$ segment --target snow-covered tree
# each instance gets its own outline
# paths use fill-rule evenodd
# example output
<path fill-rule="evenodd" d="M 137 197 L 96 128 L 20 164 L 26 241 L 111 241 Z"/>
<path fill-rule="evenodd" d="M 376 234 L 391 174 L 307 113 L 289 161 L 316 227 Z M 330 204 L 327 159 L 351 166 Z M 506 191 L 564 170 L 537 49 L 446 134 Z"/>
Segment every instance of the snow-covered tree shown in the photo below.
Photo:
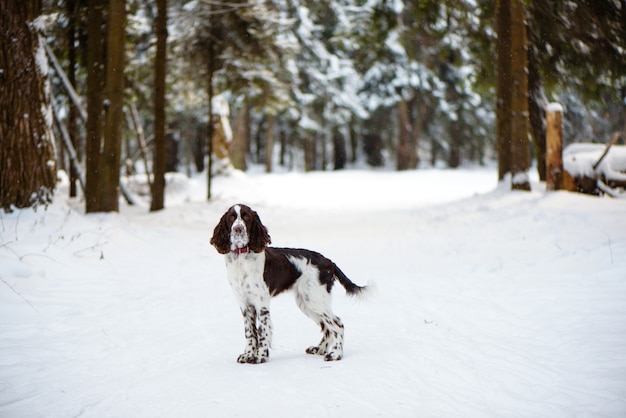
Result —
<path fill-rule="evenodd" d="M 297 104 L 296 111 L 292 116 L 297 122 L 297 135 L 304 142 L 305 158 L 305 168 L 312 169 L 319 167 L 315 158 L 315 141 L 322 144 L 322 167 L 326 159 L 325 148 L 328 142 L 333 139 L 335 158 L 334 168 L 339 168 L 345 160 L 345 139 L 353 119 L 367 117 L 367 112 L 357 96 L 361 80 L 351 57 L 360 46 L 354 43 L 356 28 L 361 24 L 365 14 L 363 7 L 357 7 L 352 1 L 320 2 L 313 0 L 293 0 L 290 5 L 289 14 L 295 21 L 293 32 L 299 46 L 298 53 L 294 59 L 292 69 L 294 98 Z"/>
<path fill-rule="evenodd" d="M 472 35 L 480 30 L 478 18 L 474 14 L 476 6 L 472 1 L 452 2 L 430 1 L 372 1 L 368 29 L 360 31 L 361 43 L 368 46 L 357 56 L 359 67 L 364 72 L 364 81 L 361 91 L 361 97 L 369 110 L 386 109 L 397 118 L 397 167 L 402 170 L 417 166 L 420 138 L 431 129 L 431 151 L 433 155 L 439 150 L 444 150 L 448 155 L 448 164 L 455 166 L 459 164 L 461 151 L 467 143 L 469 149 L 475 148 L 468 133 L 477 138 L 488 138 L 485 128 L 491 120 L 489 107 L 480 95 L 474 90 L 477 74 L 476 58 L 471 43 Z M 466 127 L 475 127 L 474 131 L 468 131 Z"/>

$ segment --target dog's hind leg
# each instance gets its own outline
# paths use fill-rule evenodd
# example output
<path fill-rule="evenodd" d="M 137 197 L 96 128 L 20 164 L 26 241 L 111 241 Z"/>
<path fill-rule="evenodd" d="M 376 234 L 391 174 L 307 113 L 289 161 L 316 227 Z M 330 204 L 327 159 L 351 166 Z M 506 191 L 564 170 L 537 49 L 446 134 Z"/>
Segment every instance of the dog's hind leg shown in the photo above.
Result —
<path fill-rule="evenodd" d="M 344 329 L 341 319 L 332 313 L 331 302 L 331 296 L 326 286 L 321 284 L 317 274 L 312 274 L 301 277 L 295 288 L 296 298 L 296 302 L 298 306 L 304 314 L 315 322 L 321 326 L 322 338 L 319 345 L 310 347 L 305 351 L 309 354 L 315 354 L 323 356 L 326 361 L 340 360 L 343 356 L 343 345 Z"/>
<path fill-rule="evenodd" d="M 322 341 L 321 346 L 324 347 L 324 361 L 330 361 L 341 360 L 343 356 L 343 349 L 344 327 L 340 318 L 329 311 L 326 314 L 322 315 L 322 330 L 326 329 Z"/>

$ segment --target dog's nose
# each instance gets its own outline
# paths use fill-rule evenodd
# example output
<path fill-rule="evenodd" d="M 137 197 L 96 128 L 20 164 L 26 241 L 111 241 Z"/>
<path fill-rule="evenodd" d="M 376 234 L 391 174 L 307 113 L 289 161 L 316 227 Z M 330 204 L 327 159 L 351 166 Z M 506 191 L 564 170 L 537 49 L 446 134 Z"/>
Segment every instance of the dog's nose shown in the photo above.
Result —
<path fill-rule="evenodd" d="M 239 234 L 243 233 L 243 229 L 242 226 L 238 225 L 237 224 L 234 228 L 233 226 L 233 231 L 235 234 Z"/>

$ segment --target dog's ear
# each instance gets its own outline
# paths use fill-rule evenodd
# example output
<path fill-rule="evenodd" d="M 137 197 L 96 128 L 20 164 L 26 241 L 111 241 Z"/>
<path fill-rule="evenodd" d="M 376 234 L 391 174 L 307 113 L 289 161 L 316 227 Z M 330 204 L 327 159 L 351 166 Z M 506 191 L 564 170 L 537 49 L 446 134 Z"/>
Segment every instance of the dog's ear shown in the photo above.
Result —
<path fill-rule="evenodd" d="M 230 238 L 230 229 L 228 223 L 229 210 L 221 218 L 219 222 L 216 226 L 214 230 L 213 235 L 209 243 L 212 244 L 220 254 L 225 254 L 229 253 L 231 249 Z"/>
<path fill-rule="evenodd" d="M 256 212 L 251 210 L 253 218 L 250 227 L 249 235 L 250 239 L 249 246 L 252 252 L 258 253 L 264 250 L 267 245 L 271 243 L 270 236 L 266 227 L 262 223 L 259 216 Z"/>

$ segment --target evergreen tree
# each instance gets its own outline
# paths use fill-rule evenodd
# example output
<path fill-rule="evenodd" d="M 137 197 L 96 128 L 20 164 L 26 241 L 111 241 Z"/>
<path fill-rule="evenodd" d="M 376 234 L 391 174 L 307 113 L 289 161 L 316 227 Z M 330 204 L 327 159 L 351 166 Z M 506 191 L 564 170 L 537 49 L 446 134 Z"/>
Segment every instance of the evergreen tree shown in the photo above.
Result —
<path fill-rule="evenodd" d="M 47 62 L 39 18 L 41 11 L 41 2 L 34 0 L 0 2 L 0 94 L 0 207 L 7 210 L 51 202 L 56 178 L 56 165 L 54 153 L 54 145 L 51 127 L 52 121 L 47 73 Z"/>
<path fill-rule="evenodd" d="M 165 175 L 166 163 L 166 144 L 165 140 L 166 128 L 165 94 L 166 82 L 167 56 L 167 0 L 156 0 L 157 16 L 155 28 L 157 39 L 157 49 L 154 64 L 155 71 L 154 92 L 154 157 L 153 170 L 154 176 L 152 186 L 152 201 L 150 211 L 156 211 L 164 208 Z"/>

